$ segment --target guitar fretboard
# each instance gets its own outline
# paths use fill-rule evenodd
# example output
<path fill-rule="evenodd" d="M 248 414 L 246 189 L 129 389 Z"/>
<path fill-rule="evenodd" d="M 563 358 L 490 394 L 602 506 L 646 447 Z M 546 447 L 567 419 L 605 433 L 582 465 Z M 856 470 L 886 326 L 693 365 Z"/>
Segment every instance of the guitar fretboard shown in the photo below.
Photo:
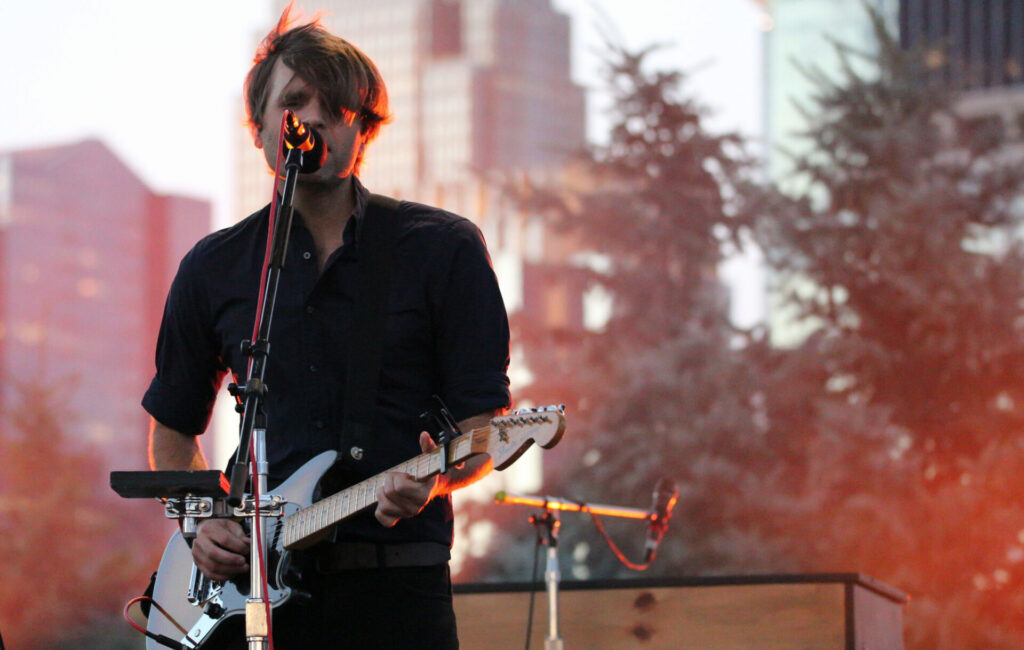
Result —
<path fill-rule="evenodd" d="M 441 472 L 441 449 L 436 449 L 413 458 L 326 498 L 287 517 L 283 524 L 282 544 L 287 549 L 300 546 L 304 540 L 317 535 L 333 524 L 377 504 L 377 493 L 384 483 L 389 472 L 407 473 L 420 481 Z M 449 463 L 458 463 L 472 454 L 474 440 L 480 436 L 487 436 L 492 427 L 486 426 L 460 436 L 448 446 Z"/>

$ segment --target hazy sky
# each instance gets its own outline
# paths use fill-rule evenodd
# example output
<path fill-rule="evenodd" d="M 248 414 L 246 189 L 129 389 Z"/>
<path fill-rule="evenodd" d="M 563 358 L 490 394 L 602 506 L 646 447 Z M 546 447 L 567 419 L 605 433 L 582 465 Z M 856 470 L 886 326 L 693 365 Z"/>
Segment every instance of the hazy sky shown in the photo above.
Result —
<path fill-rule="evenodd" d="M 71 142 L 88 137 L 100 137 L 156 191 L 178 192 L 214 200 L 217 222 L 226 223 L 230 181 L 229 130 L 238 127 L 241 85 L 257 41 L 272 19 L 265 0 L 180 0 L 173 2 L 141 2 L 137 0 L 44 0 L 24 3 L 4 0 L 0 2 L 0 86 L 5 90 L 0 106 L 0 151 Z M 598 86 L 600 27 L 633 49 L 655 42 L 666 46 L 653 60 L 660 66 L 694 70 L 690 86 L 700 99 L 716 111 L 715 126 L 753 133 L 758 129 L 760 94 L 760 36 L 756 4 L 751 0 L 553 0 L 555 6 L 574 17 L 574 77 L 589 89 Z M 604 123 L 598 112 L 591 123 L 591 135 L 597 138 Z M 307 12 L 315 11 L 315 0 L 296 3 Z M 591 107 L 605 106 L 599 93 L 592 93 Z"/>

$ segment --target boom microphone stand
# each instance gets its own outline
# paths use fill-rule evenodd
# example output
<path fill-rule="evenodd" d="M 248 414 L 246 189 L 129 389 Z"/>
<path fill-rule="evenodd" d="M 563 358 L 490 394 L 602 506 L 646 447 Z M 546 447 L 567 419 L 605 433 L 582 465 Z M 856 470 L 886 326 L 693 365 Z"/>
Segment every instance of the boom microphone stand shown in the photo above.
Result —
<path fill-rule="evenodd" d="M 530 516 L 529 520 L 537 528 L 538 540 L 548 547 L 545 574 L 545 582 L 547 594 L 548 614 L 548 635 L 545 641 L 545 650 L 563 650 L 563 641 L 560 636 L 558 628 L 558 586 L 561 576 L 558 561 L 557 539 L 560 523 L 556 509 L 545 508 L 542 514 Z"/>
<path fill-rule="evenodd" d="M 657 539 L 653 545 L 655 549 L 667 527 L 667 523 L 676 499 L 675 488 L 671 485 L 672 494 L 665 492 L 665 499 L 660 499 L 658 489 L 655 493 L 655 503 L 651 510 L 580 502 L 556 497 L 522 495 L 501 491 L 496 494 L 494 502 L 506 505 L 524 505 L 542 508 L 542 513 L 530 516 L 529 520 L 538 529 L 538 539 L 548 547 L 545 576 L 548 610 L 548 634 L 545 640 L 545 650 L 563 650 L 564 645 L 558 629 L 558 589 L 561 576 L 557 556 L 557 536 L 560 525 L 558 511 L 588 512 L 594 515 L 603 515 L 622 518 L 645 520 L 651 523 L 645 565 L 628 565 L 632 568 L 645 569 L 653 559 L 654 551 L 650 542 L 652 535 L 656 533 Z"/>

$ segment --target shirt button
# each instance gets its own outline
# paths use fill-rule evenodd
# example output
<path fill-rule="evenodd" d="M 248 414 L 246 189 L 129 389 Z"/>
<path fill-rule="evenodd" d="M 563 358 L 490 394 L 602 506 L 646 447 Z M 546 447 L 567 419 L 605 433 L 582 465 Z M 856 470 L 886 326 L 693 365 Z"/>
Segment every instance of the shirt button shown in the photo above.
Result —
<path fill-rule="evenodd" d="M 317 429 L 324 429 L 326 425 L 324 421 L 320 419 L 319 419 L 314 422 L 314 424 Z"/>
<path fill-rule="evenodd" d="M 309 364 L 308 368 L 310 372 L 315 373 L 318 369 L 316 365 L 314 364 Z"/>
<path fill-rule="evenodd" d="M 302 255 L 303 259 L 308 260 L 310 260 L 313 254 L 309 251 L 304 251 Z"/>
<path fill-rule="evenodd" d="M 358 461 L 362 459 L 364 454 L 363 449 L 357 446 L 353 446 L 350 450 L 350 454 L 353 459 Z"/>
<path fill-rule="evenodd" d="M 307 314 L 313 314 L 315 311 L 314 307 L 311 305 L 307 305 L 305 310 Z"/>

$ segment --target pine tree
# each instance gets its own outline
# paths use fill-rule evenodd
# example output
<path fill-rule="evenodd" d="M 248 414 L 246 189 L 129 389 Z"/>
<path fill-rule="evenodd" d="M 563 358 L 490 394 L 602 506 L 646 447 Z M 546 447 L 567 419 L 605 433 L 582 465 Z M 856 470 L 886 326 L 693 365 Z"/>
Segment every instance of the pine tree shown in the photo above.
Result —
<path fill-rule="evenodd" d="M 663 477 L 675 480 L 682 490 L 676 516 L 688 523 L 668 535 L 652 572 L 673 573 L 761 567 L 772 552 L 749 536 L 738 520 L 746 494 L 759 492 L 764 465 L 771 457 L 757 431 L 754 377 L 736 348 L 746 337 L 729 325 L 727 292 L 716 275 L 724 243 L 735 238 L 742 224 L 735 214 L 749 168 L 739 136 L 711 134 L 704 125 L 705 110 L 684 94 L 682 72 L 647 70 L 648 49 L 637 53 L 610 46 L 606 69 L 608 86 L 613 94 L 615 123 L 608 144 L 585 152 L 577 162 L 580 182 L 568 189 L 519 191 L 518 200 L 600 263 L 574 269 L 588 288 L 600 287 L 611 299 L 611 317 L 601 330 L 551 330 L 521 317 L 514 322 L 514 339 L 522 344 L 535 382 L 516 391 L 519 398 L 541 403 L 564 400 L 568 405 L 569 432 L 560 447 L 544 456 L 550 470 L 546 489 L 579 500 L 648 508 L 654 485 Z M 565 575 L 599 577 L 630 573 L 613 558 L 589 521 L 580 517 L 562 526 L 563 561 L 570 564 Z M 640 560 L 644 524 L 607 521 L 608 530 L 632 560 Z M 534 534 L 524 530 L 517 539 L 526 544 Z"/>
<path fill-rule="evenodd" d="M 568 396 L 570 429 L 544 490 L 582 500 L 645 507 L 658 477 L 673 477 L 681 487 L 675 522 L 651 573 L 674 575 L 753 572 L 865 572 L 908 592 L 907 645 L 920 648 L 1022 647 L 1024 627 L 1019 621 L 1024 577 L 1024 508 L 1017 497 L 1024 454 L 1024 342 L 1024 254 L 1019 237 L 1024 171 L 993 136 L 958 117 L 951 91 L 928 84 L 917 53 L 903 52 L 872 13 L 879 43 L 871 57 L 839 45 L 844 67 L 835 81 L 810 68 L 818 90 L 807 110 L 810 149 L 795 161 L 805 192 L 796 197 L 748 184 L 738 138 L 706 134 L 698 107 L 679 95 L 679 73 L 647 73 L 644 55 L 614 50 L 608 66 L 617 122 L 609 145 L 589 152 L 581 161 L 589 183 L 563 192 L 537 191 L 519 199 L 600 256 L 601 264 L 575 271 L 612 295 L 613 315 L 601 331 L 541 331 L 519 318 L 515 330 L 537 379 L 519 396 L 545 403 Z M 781 302 L 807 337 L 781 348 L 759 332 L 738 332 L 728 325 L 715 270 L 723 243 L 749 224 L 771 267 Z M 586 521 L 565 519 L 561 557 L 567 577 L 627 576 Z M 610 528 L 629 556 L 638 558 L 641 530 L 629 523 Z M 534 534 L 505 535 L 524 545 Z"/>
<path fill-rule="evenodd" d="M 8 647 L 68 647 L 67 642 L 89 630 L 103 629 L 96 637 L 104 647 L 113 647 L 119 631 L 130 632 L 128 626 L 113 628 L 127 599 L 141 593 L 157 562 L 165 532 L 158 538 L 145 522 L 160 517 L 159 507 L 153 503 L 126 502 L 113 495 L 98 456 L 70 440 L 67 431 L 73 418 L 61 407 L 57 389 L 33 384 L 15 383 L 13 405 L 0 427 L 0 456 L 6 463 L 0 482 L 0 511 L 3 515 L 4 534 L 0 536 L 0 554 L 6 559 L 0 566 L 0 624 Z"/>
<path fill-rule="evenodd" d="M 809 68 L 818 91 L 807 108 L 809 152 L 796 158 L 796 169 L 807 189 L 801 197 L 763 196 L 757 234 L 796 324 L 814 332 L 793 349 L 760 349 L 765 385 L 765 412 L 770 446 L 786 460 L 771 512 L 776 527 L 770 533 L 805 570 L 855 570 L 870 573 L 912 594 L 907 621 L 911 648 L 1022 647 L 1024 627 L 1019 621 L 1024 512 L 1015 496 L 1024 434 L 1024 253 L 1019 236 L 1024 172 L 1000 141 L 957 116 L 955 92 L 929 83 L 920 53 L 903 51 L 877 15 L 871 14 L 879 44 L 869 73 L 861 63 L 866 55 L 839 45 L 843 74 L 835 80 Z"/>

